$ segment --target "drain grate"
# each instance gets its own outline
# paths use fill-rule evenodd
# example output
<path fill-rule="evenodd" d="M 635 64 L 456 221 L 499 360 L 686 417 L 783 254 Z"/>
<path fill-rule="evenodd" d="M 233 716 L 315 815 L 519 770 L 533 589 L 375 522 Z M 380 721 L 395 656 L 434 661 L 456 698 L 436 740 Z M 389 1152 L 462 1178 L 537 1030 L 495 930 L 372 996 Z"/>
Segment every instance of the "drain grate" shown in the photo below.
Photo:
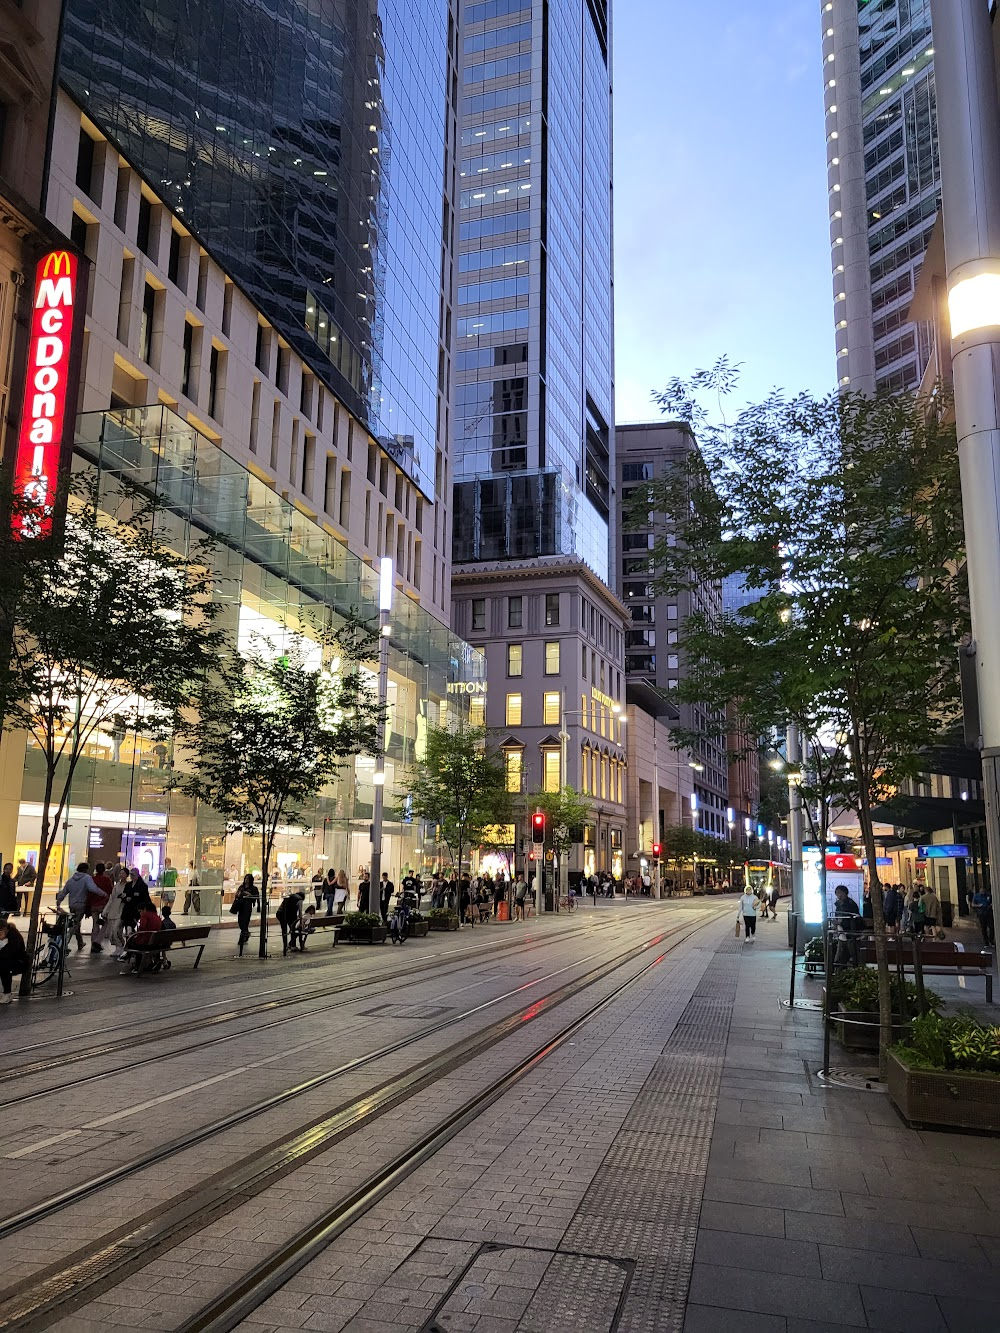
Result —
<path fill-rule="evenodd" d="M 888 1085 L 880 1082 L 877 1068 L 840 1068 L 832 1067 L 825 1071 L 817 1071 L 816 1076 L 824 1085 L 849 1089 L 855 1091 L 883 1094 L 888 1094 Z"/>

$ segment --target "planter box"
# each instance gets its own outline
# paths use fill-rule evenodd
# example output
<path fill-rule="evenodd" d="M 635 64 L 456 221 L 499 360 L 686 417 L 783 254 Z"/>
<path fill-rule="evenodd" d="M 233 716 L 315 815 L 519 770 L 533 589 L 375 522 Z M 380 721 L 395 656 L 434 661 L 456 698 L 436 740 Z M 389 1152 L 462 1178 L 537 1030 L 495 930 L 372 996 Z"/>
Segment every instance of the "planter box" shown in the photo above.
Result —
<path fill-rule="evenodd" d="M 441 931 L 457 931 L 459 928 L 459 917 L 456 915 L 445 918 L 430 918 L 427 923 L 430 930 Z"/>
<path fill-rule="evenodd" d="M 380 927 L 356 928 L 347 928 L 342 931 L 342 938 L 348 943 L 385 944 L 388 932 L 385 926 Z"/>
<path fill-rule="evenodd" d="M 879 1046 L 879 1012 L 849 1011 L 841 1001 L 839 1005 L 839 1013 L 830 1017 L 836 1028 L 836 1036 L 841 1045 L 850 1050 L 877 1051 Z M 904 1041 L 910 1026 L 894 1020 L 892 1027 L 892 1040 L 897 1041 Z M 854 1020 L 849 1022 L 842 1020 Z"/>
<path fill-rule="evenodd" d="M 428 936 L 429 926 L 428 920 L 415 922 L 411 921 L 409 926 L 410 936 L 414 938 L 422 938 Z"/>
<path fill-rule="evenodd" d="M 911 1070 L 890 1051 L 888 1061 L 888 1088 L 891 1099 L 906 1121 L 914 1128 L 937 1127 L 984 1131 L 1000 1134 L 1000 1077 L 993 1075 L 948 1071 Z"/>

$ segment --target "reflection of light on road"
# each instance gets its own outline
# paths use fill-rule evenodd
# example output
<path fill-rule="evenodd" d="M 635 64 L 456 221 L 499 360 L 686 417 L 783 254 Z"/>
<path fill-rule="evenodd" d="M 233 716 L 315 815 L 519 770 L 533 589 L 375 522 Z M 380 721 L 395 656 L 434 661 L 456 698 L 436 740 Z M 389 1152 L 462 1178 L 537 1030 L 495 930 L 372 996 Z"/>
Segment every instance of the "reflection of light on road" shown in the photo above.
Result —
<path fill-rule="evenodd" d="M 538 1016 L 538 1015 L 545 1006 L 545 1001 L 541 999 L 532 1004 L 522 1015 L 522 1022 L 527 1022 Z"/>

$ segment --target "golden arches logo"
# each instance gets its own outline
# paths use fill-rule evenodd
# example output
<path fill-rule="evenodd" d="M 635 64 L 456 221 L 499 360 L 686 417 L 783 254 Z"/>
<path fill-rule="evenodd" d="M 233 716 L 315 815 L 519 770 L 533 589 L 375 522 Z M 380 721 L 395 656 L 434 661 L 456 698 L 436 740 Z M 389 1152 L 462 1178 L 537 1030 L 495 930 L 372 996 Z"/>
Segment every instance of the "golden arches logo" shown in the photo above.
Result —
<path fill-rule="evenodd" d="M 71 275 L 73 259 L 69 252 L 63 251 L 53 252 L 46 256 L 42 270 L 42 276 L 46 278 Z"/>

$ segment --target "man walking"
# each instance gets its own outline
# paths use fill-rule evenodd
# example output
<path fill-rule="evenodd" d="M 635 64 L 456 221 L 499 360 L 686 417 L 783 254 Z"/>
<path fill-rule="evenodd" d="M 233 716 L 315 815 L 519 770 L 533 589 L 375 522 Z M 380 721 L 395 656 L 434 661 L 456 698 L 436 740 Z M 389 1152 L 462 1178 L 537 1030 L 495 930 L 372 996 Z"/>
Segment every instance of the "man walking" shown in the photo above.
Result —
<path fill-rule="evenodd" d="M 744 943 L 751 941 L 755 938 L 759 900 L 755 894 L 745 891 L 741 896 L 738 907 L 738 912 L 743 921 L 744 929 Z"/>
<path fill-rule="evenodd" d="M 76 871 L 67 881 L 56 897 L 57 910 L 64 899 L 68 899 L 69 907 L 72 917 L 71 925 L 79 951 L 83 951 L 82 920 L 87 912 L 90 895 L 94 895 L 95 899 L 104 896 L 89 872 L 89 864 L 85 862 L 78 864 Z"/>

